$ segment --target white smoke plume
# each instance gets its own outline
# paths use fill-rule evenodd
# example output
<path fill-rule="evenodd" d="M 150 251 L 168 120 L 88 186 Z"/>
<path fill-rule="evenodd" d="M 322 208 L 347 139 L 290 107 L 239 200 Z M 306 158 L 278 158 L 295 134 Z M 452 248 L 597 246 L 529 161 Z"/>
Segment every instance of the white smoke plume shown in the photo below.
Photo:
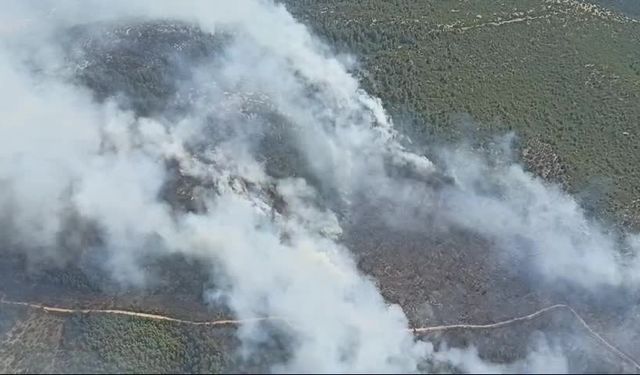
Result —
<path fill-rule="evenodd" d="M 535 343 L 534 349 L 528 354 L 526 359 L 510 364 L 494 364 L 480 359 L 477 349 L 473 347 L 464 349 L 454 348 L 446 349 L 434 354 L 434 358 L 438 361 L 442 361 L 453 366 L 465 372 L 481 374 L 510 373 L 547 373 L 552 374 L 565 373 L 569 373 L 567 361 L 562 352 L 550 345 L 545 340 L 540 340 Z"/>
<path fill-rule="evenodd" d="M 245 190 L 246 184 L 264 184 L 270 181 L 242 139 L 253 130 L 233 127 L 259 125 L 243 117 L 237 103 L 220 95 L 221 91 L 202 83 L 211 102 L 203 103 L 203 112 L 191 114 L 175 124 L 166 124 L 150 119 L 140 119 L 112 104 L 93 104 L 88 93 L 65 81 L 62 61 L 34 61 L 45 72 L 31 73 L 7 45 L 2 56 L 3 95 L 3 139 L 1 180 L 4 186 L 2 198 L 16 242 L 38 257 L 57 249 L 57 235 L 62 231 L 66 214 L 71 213 L 96 224 L 102 234 L 98 252 L 106 252 L 106 266 L 120 282 L 143 284 L 144 275 L 137 262 L 152 251 L 183 252 L 217 260 L 222 266 L 230 306 L 238 317 L 285 316 L 291 328 L 297 349 L 282 370 L 336 372 L 365 371 L 413 371 L 428 346 L 415 342 L 406 330 L 407 322 L 399 306 L 387 306 L 371 281 L 358 273 L 347 251 L 312 227 L 328 220 L 333 226 L 331 215 L 306 202 L 313 193 L 301 180 L 279 181 L 278 186 L 294 211 L 290 218 L 271 219 L 266 202 Z M 320 115 L 342 123 L 333 126 L 367 134 L 343 117 L 363 112 L 372 123 L 376 103 L 358 91 L 357 84 L 339 64 L 314 51 L 311 37 L 281 7 L 243 0 L 232 6 L 196 2 L 190 16 L 223 15 L 229 19 L 205 19 L 202 25 L 214 32 L 218 23 L 239 33 L 238 51 L 231 51 L 217 83 L 244 92 L 255 89 L 269 96 L 282 112 L 298 111 L 291 116 L 307 117 L 309 129 L 317 122 L 320 134 L 331 131 L 327 120 L 316 121 Z M 173 215 L 169 205 L 157 199 L 165 177 L 164 163 L 169 157 L 179 160 L 181 172 L 212 182 L 220 193 L 202 198 L 206 205 L 206 213 Z M 184 148 L 204 130 L 207 114 L 234 133 L 201 155 L 207 162 L 197 160 Z M 303 79 L 320 85 L 319 100 L 326 101 L 326 114 L 309 113 L 290 100 L 303 89 L 292 77 L 294 71 L 303 75 Z M 48 27 L 72 27 L 71 19 L 88 20 L 84 13 L 77 18 L 78 2 L 58 3 Z M 138 17 L 149 14 L 146 10 L 170 8 L 154 5 L 144 10 L 123 8 Z M 260 327 L 243 326 L 240 337 L 253 337 Z M 322 170 L 338 164 L 339 155 L 316 167 Z M 190 20 L 178 11 L 156 15 Z M 368 135 L 382 147 L 389 141 L 381 135 Z M 350 152 L 354 147 L 334 145 L 335 153 Z M 275 89 L 267 79 L 284 80 Z M 259 56 L 247 55 L 249 45 Z M 255 68 L 256 57 L 265 71 Z M 287 32 L 291 34 L 287 43 L 282 43 Z M 280 239 L 286 231 L 289 240 Z M 239 86 L 246 80 L 250 87 Z M 51 52 L 46 57 L 60 57 Z"/>
<path fill-rule="evenodd" d="M 618 238 L 601 224 L 587 216 L 576 200 L 555 186 L 533 177 L 517 164 L 505 164 L 491 165 L 466 150 L 445 150 L 441 154 L 448 171 L 457 183 L 455 189 L 447 190 L 442 199 L 445 203 L 447 220 L 486 235 L 493 239 L 510 254 L 525 259 L 549 281 L 564 280 L 595 290 L 603 286 L 623 286 L 637 288 L 638 282 L 636 265 L 638 248 L 633 235 L 628 235 Z"/>
<path fill-rule="evenodd" d="M 560 278 L 595 291 L 601 285 L 637 288 L 637 266 L 621 258 L 619 241 L 587 217 L 571 197 L 527 174 L 515 164 L 491 166 L 476 155 L 460 151 L 442 151 L 442 168 L 455 182 L 438 189 L 423 182 L 438 175 L 437 167 L 426 158 L 407 149 L 378 100 L 367 95 L 349 72 L 349 62 L 334 56 L 282 7 L 267 1 L 145 1 L 81 2 L 68 0 L 52 2 L 9 2 L 0 18 L 2 41 L 0 53 L 0 110 L 0 201 L 5 245 L 20 249 L 37 259 L 64 261 L 78 257 L 98 257 L 116 282 L 140 286 L 148 280 L 140 264 L 148 257 L 179 252 L 211 261 L 223 274 L 212 275 L 223 286 L 217 292 L 240 320 L 266 316 L 284 317 L 288 323 L 278 327 L 291 341 L 291 354 L 275 371 L 362 372 L 415 372 L 429 358 L 443 359 L 467 371 L 545 371 L 543 358 L 553 358 L 551 370 L 566 371 L 566 363 L 546 346 L 514 366 L 494 366 L 483 361 L 472 351 L 448 350 L 436 353 L 431 344 L 413 339 L 400 306 L 387 304 L 371 280 L 359 272 L 347 248 L 341 242 L 340 210 L 353 210 L 363 195 L 368 202 L 388 202 L 403 209 L 421 201 L 418 211 L 431 212 L 438 206 L 439 221 L 472 230 L 490 238 L 509 253 L 527 253 L 533 267 L 550 280 Z M 68 54 L 57 39 L 73 26 L 111 23 L 117 25 L 166 20 L 196 25 L 207 33 L 231 37 L 220 58 L 191 67 L 194 78 L 185 82 L 179 93 L 196 93 L 187 103 L 189 110 L 164 117 L 139 117 L 115 98 L 99 101 L 73 78 L 83 65 L 69 66 Z M 160 196 L 169 174 L 166 163 L 176 160 L 181 177 L 198 179 L 205 188 L 193 194 L 200 210 L 178 210 Z M 269 172 L 269 162 L 257 151 L 279 125 L 289 158 L 298 157 L 306 170 L 277 177 Z M 91 241 L 75 233 L 76 251 L 69 251 L 60 234 L 70 230 L 70 218 L 77 218 L 97 233 Z M 238 334 L 249 348 L 261 338 L 262 325 L 244 325 Z M 279 117 L 277 126 L 262 118 L 263 111 Z M 273 192 L 283 201 L 284 210 L 274 209 Z M 638 240 L 629 236 L 627 248 L 637 252 Z M 404 211 L 400 209 L 387 219 L 391 222 Z M 414 177 L 393 176 L 393 169 Z"/>

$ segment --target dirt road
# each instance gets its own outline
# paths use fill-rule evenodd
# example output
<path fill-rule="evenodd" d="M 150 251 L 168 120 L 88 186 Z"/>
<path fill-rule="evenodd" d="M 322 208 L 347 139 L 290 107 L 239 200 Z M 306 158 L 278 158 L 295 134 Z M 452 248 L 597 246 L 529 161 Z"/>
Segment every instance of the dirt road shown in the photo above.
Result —
<path fill-rule="evenodd" d="M 521 322 L 535 319 L 549 312 L 556 310 L 565 310 L 571 313 L 594 339 L 612 353 L 634 366 L 640 372 L 640 364 L 616 347 L 590 327 L 586 322 L 572 307 L 562 304 L 557 304 L 536 311 L 530 314 L 490 324 L 459 324 L 409 328 L 413 334 L 421 334 L 460 329 L 483 330 L 500 328 Z M 3 296 L 0 300 L 0 304 L 23 306 L 44 311 L 48 313 L 73 314 L 104 314 L 139 317 L 139 318 L 193 325 L 220 326 L 237 325 L 267 321 L 279 321 L 287 323 L 286 319 L 278 317 L 262 317 L 236 320 L 232 319 L 208 321 L 196 321 L 180 319 L 163 315 L 116 309 L 77 309 L 48 306 L 32 303 L 6 300 Z"/>

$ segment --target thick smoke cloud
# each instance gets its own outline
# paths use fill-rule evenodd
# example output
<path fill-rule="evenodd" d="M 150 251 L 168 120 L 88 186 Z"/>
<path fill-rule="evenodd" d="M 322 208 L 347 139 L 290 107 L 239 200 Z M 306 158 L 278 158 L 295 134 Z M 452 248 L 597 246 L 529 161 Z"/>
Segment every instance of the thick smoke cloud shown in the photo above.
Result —
<path fill-rule="evenodd" d="M 31 259 L 64 262 L 75 258 L 97 261 L 121 285 L 143 286 L 148 280 L 141 264 L 149 257 L 178 253 L 209 260 L 221 272 L 211 273 L 220 288 L 209 295 L 226 302 L 239 319 L 267 316 L 285 317 L 287 323 L 274 325 L 291 343 L 287 360 L 273 368 L 280 371 L 373 372 L 417 371 L 427 359 L 443 360 L 468 371 L 567 371 L 562 356 L 542 343 L 523 363 L 501 366 L 484 363 L 472 349 L 435 350 L 430 343 L 415 340 L 407 329 L 407 319 L 399 306 L 386 304 L 372 280 L 358 272 L 349 250 L 341 242 L 342 222 L 364 202 L 396 206 L 396 211 L 382 213 L 391 227 L 408 223 L 419 231 L 424 219 L 474 231 L 491 239 L 510 256 L 523 257 L 547 280 L 561 279 L 596 292 L 600 285 L 637 288 L 637 237 L 616 238 L 587 216 L 571 197 L 529 175 L 513 162 L 493 165 L 475 154 L 450 148 L 439 153 L 437 164 L 410 150 L 405 139 L 394 128 L 380 101 L 367 95 L 349 72 L 349 60 L 334 56 L 282 7 L 264 1 L 243 0 L 232 2 L 193 1 L 189 2 L 13 2 L 1 16 L 3 43 L 0 53 L 0 108 L 3 114 L 0 129 L 0 196 L 3 245 L 28 253 Z M 176 89 L 184 100 L 180 109 L 158 116 L 140 117 L 115 95 L 99 101 L 74 78 L 85 69 L 82 53 L 72 59 L 63 42 L 72 27 L 97 24 L 117 26 L 155 21 L 188 23 L 224 40 L 216 57 L 185 68 L 192 74 Z M 196 209 L 186 210 L 161 197 L 171 174 L 168 164 L 176 162 L 179 178 L 197 180 L 202 188 L 191 191 Z M 238 333 L 249 351 L 265 339 L 264 325 L 243 325 Z M 628 248 L 630 261 L 622 259 L 621 248 Z M 110 36 L 97 33 L 94 37 L 107 43 Z"/>
<path fill-rule="evenodd" d="M 547 373 L 552 374 L 565 373 L 569 372 L 567 361 L 562 352 L 552 346 L 544 339 L 539 339 L 534 342 L 533 349 L 529 354 L 526 359 L 509 364 L 494 364 L 481 360 L 479 356 L 476 348 L 460 349 L 456 348 L 446 349 L 434 354 L 435 361 L 442 361 L 452 365 L 464 372 L 488 374 L 503 373 Z"/>
<path fill-rule="evenodd" d="M 634 236 L 614 233 L 592 218 L 588 218 L 584 211 L 575 200 L 556 186 L 549 185 L 525 172 L 520 165 L 512 163 L 500 163 L 492 165 L 473 155 L 467 150 L 447 150 L 440 154 L 448 171 L 456 181 L 456 188 L 447 190 L 443 198 L 446 206 L 446 220 L 494 239 L 498 246 L 536 271 L 548 282 L 567 281 L 595 291 L 602 287 L 622 287 L 637 288 L 637 253 L 639 249 Z"/>
<path fill-rule="evenodd" d="M 228 303 L 239 319 L 265 315 L 286 317 L 296 348 L 282 370 L 357 371 L 413 371 L 428 346 L 415 342 L 406 329 L 407 321 L 399 307 L 386 305 L 371 281 L 359 274 L 346 249 L 322 234 L 326 227 L 313 228 L 326 222 L 336 226 L 333 216 L 309 203 L 314 191 L 298 179 L 272 181 L 252 154 L 249 139 L 260 122 L 242 115 L 242 100 L 224 97 L 222 88 L 245 93 L 252 88 L 274 98 L 273 102 L 282 112 L 299 111 L 294 116 L 306 116 L 310 129 L 317 116 L 325 117 L 319 124 L 327 126 L 333 118 L 356 115 L 359 110 L 372 122 L 372 118 L 365 110 L 372 105 L 337 61 L 327 60 L 313 50 L 310 36 L 280 8 L 253 2 L 241 2 L 228 13 L 212 4 L 207 13 L 226 13 L 229 18 L 220 24 L 239 34 L 217 78 L 201 84 L 208 102 L 193 104 L 203 111 L 191 112 L 172 125 L 157 120 L 136 118 L 133 113 L 123 111 L 114 103 L 97 104 L 88 99 L 92 96 L 70 83 L 60 61 L 48 62 L 38 56 L 29 63 L 36 65 L 36 73 L 20 63 L 20 56 L 7 46 L 3 55 L 3 108 L 8 114 L 3 121 L 3 150 L 1 179 L 4 185 L 2 200 L 15 244 L 36 257 L 56 257 L 67 250 L 60 247 L 59 235 L 67 224 L 66 215 L 75 215 L 95 226 L 99 239 L 88 244 L 105 259 L 104 266 L 118 282 L 140 285 L 146 281 L 139 263 L 146 256 L 175 252 L 194 254 L 222 264 Z M 177 159 L 182 174 L 210 182 L 215 187 L 201 199 L 206 207 L 205 213 L 176 213 L 158 197 L 166 178 L 165 161 Z M 327 110 L 337 113 L 309 114 L 299 108 L 302 103 L 290 103 L 291 95 L 306 89 L 299 80 L 319 85 L 317 112 L 328 101 Z M 275 183 L 289 204 L 291 215 L 273 220 L 261 186 Z M 293 41 L 292 50 L 277 48 L 262 32 L 279 24 L 300 41 Z M 213 126 L 220 137 L 198 155 L 188 152 L 187 146 L 197 146 L 200 134 Z M 50 22 L 63 31 L 76 4 L 63 2 Z M 259 335 L 260 326 L 246 325 L 238 333 L 248 342 Z M 255 22 L 265 18 L 270 27 L 256 30 Z M 274 91 L 267 79 L 283 79 Z M 249 69 L 259 57 L 263 70 Z M 261 56 L 247 55 L 250 46 Z M 216 20 L 201 26 L 218 26 Z M 292 77 L 295 71 L 303 76 L 297 80 Z M 326 77 L 338 79 L 339 83 L 328 82 Z M 248 192 L 248 183 L 259 187 Z M 317 165 L 319 174 L 328 166 Z M 353 107 L 339 112 L 337 106 Z M 179 13 L 168 13 L 173 17 L 182 18 Z M 334 152 L 343 152 L 337 144 Z"/>

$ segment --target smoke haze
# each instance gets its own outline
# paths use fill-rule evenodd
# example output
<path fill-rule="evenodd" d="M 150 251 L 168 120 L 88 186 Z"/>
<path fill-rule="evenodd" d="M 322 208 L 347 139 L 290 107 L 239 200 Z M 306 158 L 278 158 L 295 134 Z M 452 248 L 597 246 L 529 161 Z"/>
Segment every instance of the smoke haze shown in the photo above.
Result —
<path fill-rule="evenodd" d="M 240 320 L 264 316 L 284 317 L 286 323 L 242 325 L 237 332 L 247 356 L 265 342 L 285 337 L 287 356 L 271 370 L 291 372 L 411 372 L 428 370 L 428 364 L 440 360 L 465 372 L 569 372 L 562 350 L 541 339 L 521 362 L 497 365 L 482 359 L 475 348 L 436 348 L 431 342 L 415 339 L 402 307 L 385 301 L 372 278 L 360 272 L 343 234 L 366 207 L 382 218 L 389 233 L 398 228 L 420 232 L 433 225 L 470 231 L 490 241 L 499 255 L 547 286 L 559 281 L 588 295 L 599 295 L 604 288 L 635 294 L 638 288 L 640 236 L 615 233 L 588 216 L 572 197 L 526 172 L 510 158 L 488 158 L 464 145 L 436 147 L 431 161 L 395 129 L 380 100 L 369 96 L 349 72 L 355 67 L 349 57 L 335 55 L 282 7 L 267 1 L 70 1 L 47 2 L 8 2 L 1 16 L 0 82 L 0 196 L 1 246 L 26 253 L 32 262 L 96 264 L 115 282 L 126 287 L 143 287 L 151 281 L 143 266 L 146 259 L 177 253 L 206 260 L 217 288 L 206 293 L 203 298 L 227 305 Z M 157 72 L 148 67 L 137 67 L 140 81 L 149 84 L 142 92 L 114 74 L 101 82 L 97 75 L 105 61 L 118 69 L 129 69 L 121 50 L 156 58 L 125 42 L 132 32 L 144 39 L 154 26 L 173 48 L 188 51 L 188 57 L 173 55 L 169 71 Z M 172 181 L 189 192 L 184 200 L 166 198 Z M 169 74 L 172 80 L 153 84 L 152 78 Z M 190 35 L 187 39 L 173 38 L 175 33 Z"/>

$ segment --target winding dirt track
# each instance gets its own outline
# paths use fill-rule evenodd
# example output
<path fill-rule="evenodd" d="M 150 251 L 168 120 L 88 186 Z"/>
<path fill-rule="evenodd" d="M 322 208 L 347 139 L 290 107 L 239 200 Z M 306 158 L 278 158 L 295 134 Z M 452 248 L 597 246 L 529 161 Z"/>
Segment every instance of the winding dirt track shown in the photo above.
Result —
<path fill-rule="evenodd" d="M 556 15 L 556 13 L 551 13 L 553 14 L 548 14 L 540 16 L 530 16 L 517 18 L 501 21 L 496 21 L 498 22 L 493 21 L 475 25 L 460 27 L 459 30 L 464 31 L 480 28 L 492 26 L 496 27 L 504 25 L 509 24 L 532 21 L 536 20 L 549 18 L 552 16 Z"/>
<path fill-rule="evenodd" d="M 480 330 L 502 328 L 520 322 L 532 320 L 554 310 L 564 310 L 569 311 L 594 339 L 612 353 L 632 365 L 640 372 L 640 364 L 612 344 L 591 328 L 587 322 L 570 306 L 562 304 L 557 304 L 536 311 L 530 314 L 490 324 L 457 324 L 410 328 L 407 330 L 415 334 L 422 334 L 459 329 L 468 330 Z M 209 326 L 230 326 L 267 321 L 280 321 L 287 323 L 286 319 L 278 317 L 264 317 L 236 320 L 194 321 L 181 319 L 163 315 L 115 309 L 76 309 L 48 306 L 32 303 L 6 300 L 3 296 L 0 300 L 0 304 L 24 306 L 50 313 L 71 314 L 100 314 L 129 316 L 160 321 L 165 321 L 183 324 Z"/>
<path fill-rule="evenodd" d="M 569 311 L 594 339 L 612 353 L 634 366 L 640 372 L 640 364 L 612 344 L 599 334 L 583 319 L 581 315 L 570 306 L 563 304 L 557 304 L 536 311 L 527 315 L 506 320 L 495 323 L 479 325 L 477 324 L 462 324 L 446 325 L 414 328 L 411 330 L 415 333 L 426 333 L 458 329 L 482 330 L 499 328 L 520 322 L 532 320 L 548 312 L 555 310 L 564 310 Z"/>
<path fill-rule="evenodd" d="M 219 326 L 232 325 L 238 325 L 266 321 L 283 320 L 285 319 L 274 317 L 267 317 L 238 320 L 195 321 L 180 319 L 162 315 L 115 309 L 74 309 L 48 306 L 25 302 L 11 301 L 1 298 L 0 303 L 10 305 L 14 305 L 25 306 L 30 308 L 42 310 L 48 312 L 66 314 L 103 314 L 129 316 L 160 321 L 165 321 L 193 325 Z"/>

